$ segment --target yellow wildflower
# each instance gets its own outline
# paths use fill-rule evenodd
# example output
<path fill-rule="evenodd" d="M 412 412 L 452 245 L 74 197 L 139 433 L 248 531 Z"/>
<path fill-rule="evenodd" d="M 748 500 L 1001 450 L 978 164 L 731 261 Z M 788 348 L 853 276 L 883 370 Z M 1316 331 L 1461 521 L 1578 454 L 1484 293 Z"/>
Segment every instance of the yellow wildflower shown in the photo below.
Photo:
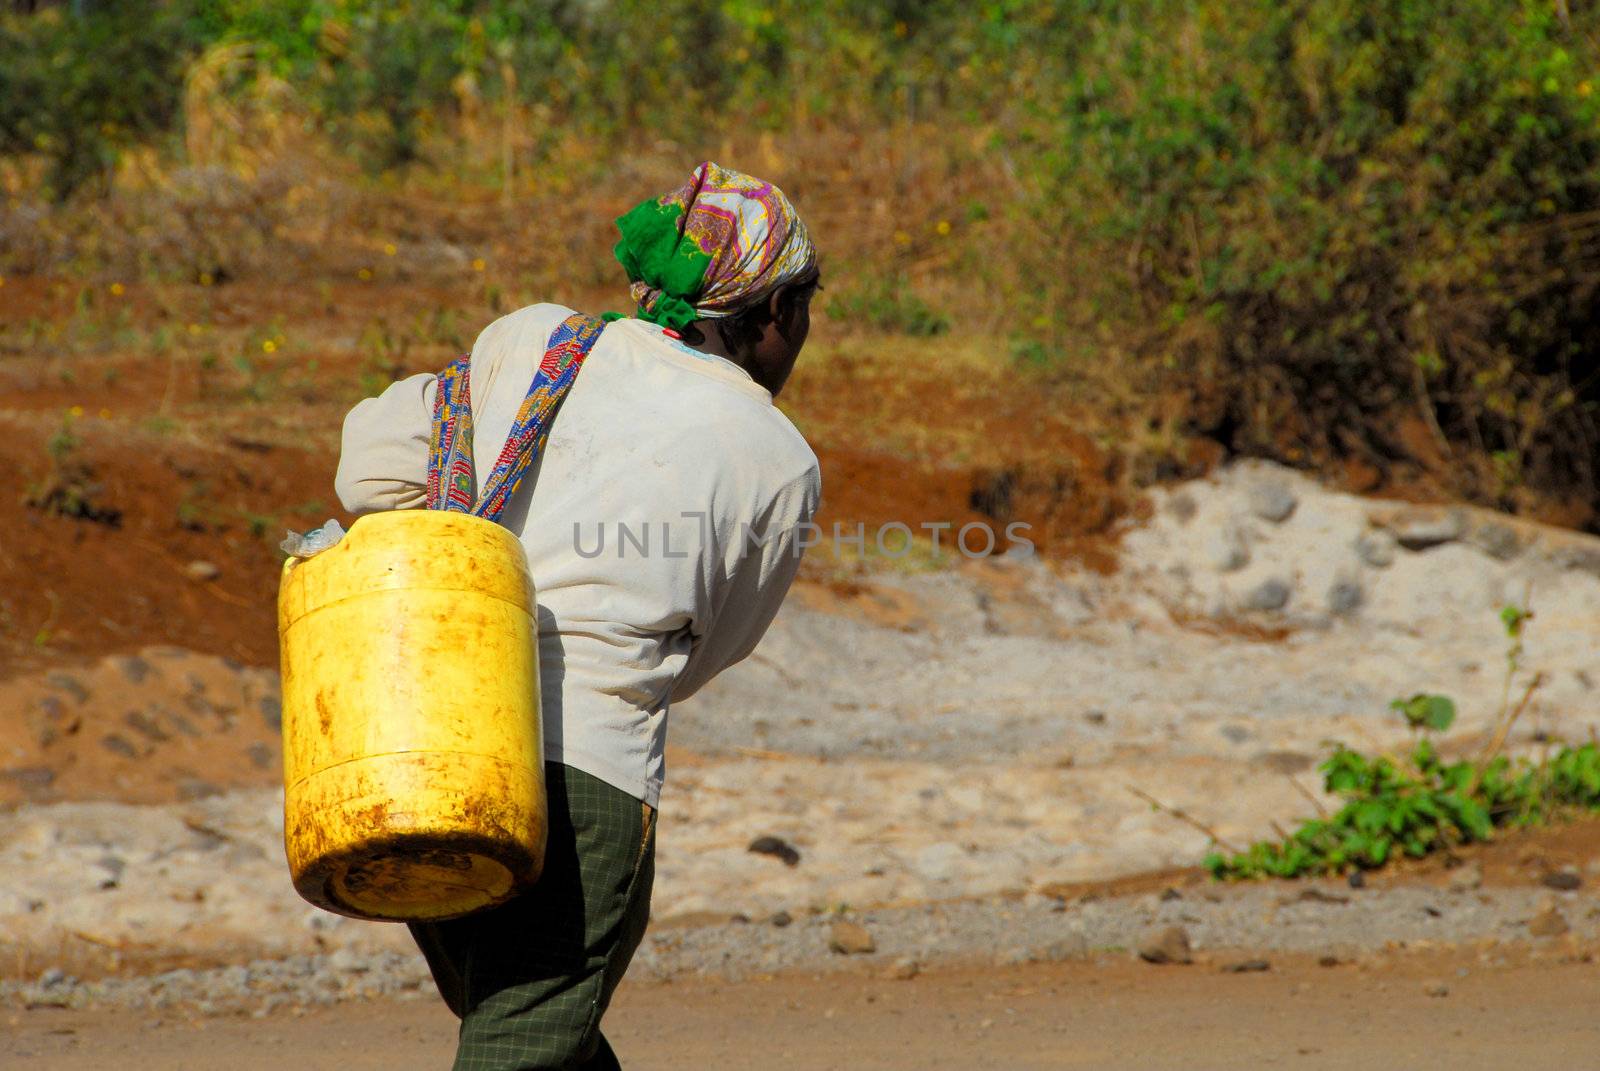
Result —
<path fill-rule="evenodd" d="M 364 281 L 368 281 L 372 279 L 373 275 L 372 271 L 368 268 L 363 267 L 358 272 L 358 277 Z"/>
<path fill-rule="evenodd" d="M 262 342 L 262 348 L 265 353 L 272 354 L 277 348 L 277 343 L 271 339 L 267 339 Z"/>
<path fill-rule="evenodd" d="M 893 237 L 895 242 L 900 245 L 909 245 L 911 241 L 910 235 L 906 232 L 902 230 L 894 233 Z"/>
<path fill-rule="evenodd" d="M 200 285 L 210 287 L 214 281 L 214 276 L 209 272 L 201 272 L 199 278 Z"/>
<path fill-rule="evenodd" d="M 482 258 L 475 258 L 472 263 L 472 267 L 474 271 L 480 272 L 484 271 L 486 267 L 486 261 Z"/>
<path fill-rule="evenodd" d="M 122 296 L 125 292 L 125 286 L 119 282 L 111 283 L 110 291 L 113 296 Z"/>
<path fill-rule="evenodd" d="M 74 405 L 69 410 L 69 415 L 75 418 L 83 416 L 84 408 L 80 405 Z"/>
<path fill-rule="evenodd" d="M 101 419 L 108 419 L 112 416 L 111 409 L 102 407 L 98 414 Z"/>
<path fill-rule="evenodd" d="M 384 253 L 388 256 L 395 256 L 397 252 L 397 247 L 392 243 L 386 243 L 384 246 Z"/>
<path fill-rule="evenodd" d="M 202 333 L 202 327 L 197 323 L 189 323 L 187 326 L 188 333 L 192 336 L 197 336 Z"/>
<path fill-rule="evenodd" d="M 935 230 L 941 236 L 946 236 L 950 234 L 952 229 L 951 223 L 947 220 L 940 220 L 936 225 Z"/>

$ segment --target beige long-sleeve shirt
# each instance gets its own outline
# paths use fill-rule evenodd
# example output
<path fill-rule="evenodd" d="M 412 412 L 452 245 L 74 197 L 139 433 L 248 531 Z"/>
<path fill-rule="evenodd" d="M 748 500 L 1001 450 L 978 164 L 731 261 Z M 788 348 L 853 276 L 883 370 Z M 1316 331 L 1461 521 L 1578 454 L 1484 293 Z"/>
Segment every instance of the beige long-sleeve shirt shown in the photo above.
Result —
<path fill-rule="evenodd" d="M 541 457 L 499 520 L 523 542 L 536 589 L 545 758 L 579 768 L 655 806 L 660 798 L 668 708 L 750 653 L 768 627 L 794 576 L 821 490 L 817 459 L 798 431 L 746 372 L 730 362 L 692 350 L 645 321 L 621 320 L 607 326 L 558 412 Z M 419 374 L 358 405 L 346 416 L 336 490 L 346 509 L 356 513 L 423 506 L 436 377 Z M 488 326 L 472 348 L 470 382 L 474 419 L 473 450 L 480 490 L 507 436 L 552 332 L 572 310 L 547 303 L 521 309 Z"/>

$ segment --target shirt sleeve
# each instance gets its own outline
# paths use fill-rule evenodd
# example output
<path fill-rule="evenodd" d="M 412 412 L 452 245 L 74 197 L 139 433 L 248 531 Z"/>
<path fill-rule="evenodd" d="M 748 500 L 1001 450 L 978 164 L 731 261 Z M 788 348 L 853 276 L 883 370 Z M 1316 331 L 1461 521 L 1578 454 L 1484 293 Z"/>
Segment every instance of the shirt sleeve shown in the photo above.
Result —
<path fill-rule="evenodd" d="M 340 457 L 334 489 L 346 511 L 357 514 L 397 509 L 423 508 L 426 504 L 426 487 L 436 375 L 421 374 L 396 382 L 376 398 L 365 399 L 352 409 L 344 421 Z"/>
<path fill-rule="evenodd" d="M 675 682 L 669 698 L 674 702 L 687 699 L 723 670 L 747 657 L 756 647 L 775 616 L 797 572 L 820 497 L 820 475 L 815 467 L 783 488 L 760 520 L 750 526 L 750 539 L 738 538 L 743 545 L 735 551 L 733 568 L 713 594 L 711 613 L 694 641 L 688 661 Z"/>

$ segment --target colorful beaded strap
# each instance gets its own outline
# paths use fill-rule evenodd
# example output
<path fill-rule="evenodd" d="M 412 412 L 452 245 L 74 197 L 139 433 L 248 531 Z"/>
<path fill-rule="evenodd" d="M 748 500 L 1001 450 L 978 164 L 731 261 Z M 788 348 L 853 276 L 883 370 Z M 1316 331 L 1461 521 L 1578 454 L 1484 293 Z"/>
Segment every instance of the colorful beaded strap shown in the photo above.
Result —
<path fill-rule="evenodd" d="M 555 414 L 604 327 L 602 320 L 574 313 L 555 330 L 501 452 L 489 474 L 480 497 L 475 492 L 469 371 L 470 359 L 467 355 L 450 364 L 438 377 L 427 481 L 427 508 L 464 512 L 497 521 L 522 479 L 542 451 Z"/>

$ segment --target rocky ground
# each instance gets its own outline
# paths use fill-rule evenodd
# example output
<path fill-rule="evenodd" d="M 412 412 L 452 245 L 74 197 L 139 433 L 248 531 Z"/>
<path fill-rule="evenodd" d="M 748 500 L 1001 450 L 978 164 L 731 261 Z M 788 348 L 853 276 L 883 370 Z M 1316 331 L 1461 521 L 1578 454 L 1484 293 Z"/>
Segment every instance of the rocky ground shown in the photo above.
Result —
<path fill-rule="evenodd" d="M 1446 750 L 1481 743 L 1507 684 L 1500 606 L 1531 604 L 1535 614 L 1512 692 L 1543 676 L 1512 745 L 1588 736 L 1599 715 L 1600 542 L 1470 509 L 1419 508 L 1327 492 L 1283 469 L 1243 464 L 1153 496 L 1147 519 L 1122 537 L 1121 570 L 1109 575 L 1034 561 L 993 560 L 938 570 L 884 567 L 859 589 L 799 592 L 756 655 L 671 715 L 673 745 L 662 819 L 654 929 L 637 963 L 641 977 L 756 974 L 864 962 L 874 971 L 1127 952 L 1181 926 L 1194 956 L 1379 956 L 1393 942 L 1483 946 L 1482 956 L 1584 956 L 1598 935 L 1583 898 L 1589 856 L 1571 854 L 1577 892 L 1530 859 L 1523 884 L 1462 881 L 1356 890 L 1331 885 L 1215 889 L 1173 877 L 1173 895 L 1123 889 L 1085 901 L 1084 882 L 1197 863 L 1210 837 L 1145 801 L 1181 808 L 1226 841 L 1247 842 L 1308 811 L 1320 788 L 1314 765 L 1332 738 L 1367 748 L 1401 744 L 1407 735 L 1387 701 L 1420 690 L 1455 695 L 1463 712 Z M 298 902 L 284 875 L 276 775 L 276 695 L 270 673 L 168 648 L 13 680 L 0 704 L 0 785 L 14 808 L 0 832 L 0 973 L 10 1002 L 238 1005 L 427 991 L 401 929 L 339 919 Z M 829 950 L 841 919 L 865 925 L 875 951 L 848 956 Z"/>

